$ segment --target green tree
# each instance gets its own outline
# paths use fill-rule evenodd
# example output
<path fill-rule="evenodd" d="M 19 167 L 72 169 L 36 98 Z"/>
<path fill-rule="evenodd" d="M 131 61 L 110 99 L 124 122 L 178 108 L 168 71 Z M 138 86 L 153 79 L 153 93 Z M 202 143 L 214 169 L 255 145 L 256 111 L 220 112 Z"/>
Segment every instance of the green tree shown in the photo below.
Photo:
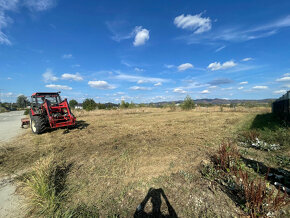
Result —
<path fill-rule="evenodd" d="M 78 103 L 76 100 L 73 99 L 69 101 L 69 104 L 70 108 L 74 109 L 75 107 Z"/>
<path fill-rule="evenodd" d="M 124 101 L 125 100 L 122 100 L 120 106 L 121 109 L 124 109 L 129 107 L 129 103 Z"/>
<path fill-rule="evenodd" d="M 28 100 L 26 96 L 22 95 L 20 95 L 19 97 L 18 95 L 17 102 L 17 106 L 20 108 L 25 108 L 28 104 Z"/>
<path fill-rule="evenodd" d="M 181 104 L 181 108 L 184 110 L 190 110 L 194 108 L 195 106 L 194 102 L 190 96 L 188 94 L 184 100 L 185 101 Z"/>
<path fill-rule="evenodd" d="M 97 106 L 98 109 L 106 109 L 106 104 L 98 103 Z"/>
<path fill-rule="evenodd" d="M 128 106 L 128 108 L 132 108 L 131 109 L 136 107 L 135 103 L 132 101 L 131 102 Z"/>
<path fill-rule="evenodd" d="M 83 103 L 83 109 L 87 111 L 95 110 L 97 106 L 96 102 L 92 99 L 85 99 Z"/>

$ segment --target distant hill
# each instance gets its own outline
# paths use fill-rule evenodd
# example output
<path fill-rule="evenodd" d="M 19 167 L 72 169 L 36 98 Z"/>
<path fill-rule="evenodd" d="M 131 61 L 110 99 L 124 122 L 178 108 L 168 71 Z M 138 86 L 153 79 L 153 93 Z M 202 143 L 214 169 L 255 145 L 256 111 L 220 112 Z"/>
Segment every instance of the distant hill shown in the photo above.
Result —
<path fill-rule="evenodd" d="M 214 99 L 194 99 L 194 102 L 197 104 L 201 104 L 218 105 L 222 105 L 239 104 L 243 104 L 260 105 L 267 104 L 271 103 L 277 99 L 269 99 L 253 100 L 235 99 L 231 100 L 227 99 L 222 99 L 216 98 Z M 141 104 L 146 105 L 151 105 L 156 107 L 160 107 L 165 105 L 170 104 L 174 102 L 176 104 L 180 104 L 184 101 L 182 100 L 179 100 L 175 101 L 166 101 Z M 101 106 L 101 109 L 108 108 L 119 107 L 119 104 L 109 102 L 107 103 L 102 103 L 104 104 L 97 103 L 98 107 Z M 82 106 L 82 103 L 77 104 L 81 106 Z"/>
<path fill-rule="evenodd" d="M 260 105 L 263 104 L 267 104 L 271 103 L 276 100 L 274 99 L 269 99 L 253 100 L 235 99 L 232 100 L 228 99 L 222 99 L 217 98 L 213 99 L 194 99 L 194 102 L 197 104 L 203 104 L 220 105 L 239 104 L 256 104 Z M 183 101 L 184 100 L 180 100 L 178 101 L 166 101 L 153 103 L 149 103 L 156 106 L 160 106 L 174 102 L 177 104 L 181 104 Z"/>

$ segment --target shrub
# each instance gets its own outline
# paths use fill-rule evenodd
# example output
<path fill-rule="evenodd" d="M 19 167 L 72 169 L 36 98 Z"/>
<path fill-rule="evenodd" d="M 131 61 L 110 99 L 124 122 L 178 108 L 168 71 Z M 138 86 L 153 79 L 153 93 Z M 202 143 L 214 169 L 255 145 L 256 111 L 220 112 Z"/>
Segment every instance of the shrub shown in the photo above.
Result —
<path fill-rule="evenodd" d="M 106 109 L 106 105 L 104 104 L 98 103 L 97 106 L 98 109 Z"/>
<path fill-rule="evenodd" d="M 129 107 L 129 103 L 124 101 L 125 100 L 122 100 L 120 106 L 121 109 L 124 109 Z"/>
<path fill-rule="evenodd" d="M 70 108 L 74 109 L 75 107 L 78 103 L 76 100 L 73 99 L 69 101 L 69 104 Z"/>
<path fill-rule="evenodd" d="M 169 105 L 170 109 L 171 113 L 172 111 L 176 111 L 176 106 L 175 102 L 173 102 Z"/>
<path fill-rule="evenodd" d="M 97 107 L 97 106 L 96 102 L 92 99 L 85 99 L 85 101 L 83 103 L 83 109 L 87 111 L 95 110 Z"/>
<path fill-rule="evenodd" d="M 190 96 L 189 95 L 183 100 L 185 101 L 181 104 L 181 108 L 184 110 L 189 110 L 193 109 L 195 105 L 194 106 L 194 102 Z"/>
<path fill-rule="evenodd" d="M 135 103 L 131 101 L 131 102 L 128 106 L 128 108 L 132 108 L 131 109 L 136 107 Z"/>
<path fill-rule="evenodd" d="M 28 115 L 30 111 L 30 109 L 26 108 L 24 112 L 24 115 Z"/>

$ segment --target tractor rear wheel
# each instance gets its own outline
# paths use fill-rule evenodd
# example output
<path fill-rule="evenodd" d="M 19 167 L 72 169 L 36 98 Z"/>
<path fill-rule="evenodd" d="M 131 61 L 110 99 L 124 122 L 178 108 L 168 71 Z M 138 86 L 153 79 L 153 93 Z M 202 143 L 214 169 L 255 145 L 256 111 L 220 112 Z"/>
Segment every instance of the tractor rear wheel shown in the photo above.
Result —
<path fill-rule="evenodd" d="M 46 123 L 45 119 L 39 116 L 31 116 L 30 123 L 31 129 L 34 134 L 39 134 L 43 133 L 46 129 Z"/>

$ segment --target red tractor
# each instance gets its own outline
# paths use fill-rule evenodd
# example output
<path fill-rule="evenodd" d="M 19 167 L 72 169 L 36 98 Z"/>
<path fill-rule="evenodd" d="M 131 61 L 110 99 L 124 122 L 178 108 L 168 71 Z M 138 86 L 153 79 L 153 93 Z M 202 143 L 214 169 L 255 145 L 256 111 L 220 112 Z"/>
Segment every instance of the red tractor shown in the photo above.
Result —
<path fill-rule="evenodd" d="M 52 128 L 65 127 L 74 126 L 76 122 L 76 118 L 71 112 L 69 105 L 66 99 L 62 101 L 59 94 L 61 92 L 57 92 L 45 93 L 40 92 L 32 94 L 31 99 L 30 119 L 30 123 L 31 129 L 34 134 L 40 134 L 44 132 L 48 128 Z"/>

